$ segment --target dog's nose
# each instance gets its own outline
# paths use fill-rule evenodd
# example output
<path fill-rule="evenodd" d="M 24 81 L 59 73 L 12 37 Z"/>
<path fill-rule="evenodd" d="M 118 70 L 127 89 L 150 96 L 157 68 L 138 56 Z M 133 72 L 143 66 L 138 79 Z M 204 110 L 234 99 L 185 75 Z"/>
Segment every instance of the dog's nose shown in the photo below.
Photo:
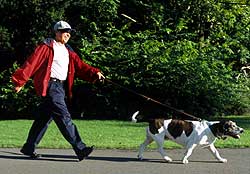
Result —
<path fill-rule="evenodd" d="M 240 133 L 243 133 L 244 131 L 244 129 L 242 129 L 241 128 Z"/>

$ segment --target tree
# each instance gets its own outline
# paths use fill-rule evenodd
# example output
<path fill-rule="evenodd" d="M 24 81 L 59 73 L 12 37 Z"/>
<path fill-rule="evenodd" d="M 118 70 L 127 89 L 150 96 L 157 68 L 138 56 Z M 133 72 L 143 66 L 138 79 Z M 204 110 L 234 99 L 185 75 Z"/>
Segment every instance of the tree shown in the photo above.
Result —
<path fill-rule="evenodd" d="M 57 0 L 46 2 L 30 0 L 20 1 L 2 1 L 0 7 L 0 15 L 2 19 L 0 23 L 1 41 L 1 56 L 6 55 L 21 63 L 35 45 L 49 34 L 55 20 L 67 20 L 77 31 L 72 37 L 70 44 L 80 53 L 84 60 L 93 65 L 101 68 L 107 77 L 127 87 L 157 99 L 170 105 L 189 112 L 204 116 L 236 113 L 242 113 L 248 109 L 250 103 L 248 93 L 249 82 L 244 78 L 236 79 L 240 72 L 242 66 L 248 65 L 249 59 L 249 40 L 250 6 L 243 0 L 238 0 L 236 4 L 226 0 L 221 2 L 213 0 L 171 0 L 167 1 L 155 0 L 144 0 L 140 1 L 130 0 L 101 0 L 75 1 L 69 0 L 65 1 Z M 135 97 L 108 84 L 101 87 L 106 92 L 105 96 L 109 104 L 99 110 L 104 110 L 111 106 L 109 113 L 115 113 L 122 118 L 126 118 L 130 109 L 140 108 L 141 100 L 135 103 Z M 81 85 L 83 82 L 77 80 L 76 85 Z M 25 20 L 32 15 L 32 21 Z M 3 96 L 8 99 L 9 92 Z M 98 97 L 99 93 L 93 94 Z M 12 52 L 16 54 L 6 54 Z M 150 110 L 154 108 L 146 107 Z M 98 113 L 89 109 L 93 113 Z"/>

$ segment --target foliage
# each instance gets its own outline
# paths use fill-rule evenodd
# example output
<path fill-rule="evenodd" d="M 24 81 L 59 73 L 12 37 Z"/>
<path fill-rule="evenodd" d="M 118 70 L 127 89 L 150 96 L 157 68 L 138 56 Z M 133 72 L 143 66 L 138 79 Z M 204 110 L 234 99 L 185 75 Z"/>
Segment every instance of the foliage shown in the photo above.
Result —
<path fill-rule="evenodd" d="M 168 43 L 161 42 L 154 39 L 153 34 L 147 31 L 146 32 L 134 35 L 120 31 L 121 34 L 119 39 L 110 39 L 107 37 L 103 37 L 105 41 L 109 40 L 109 46 L 100 47 L 103 44 L 92 44 L 84 40 L 84 46 L 82 50 L 83 54 L 91 55 L 91 60 L 97 61 L 99 65 L 103 65 L 103 70 L 107 73 L 107 77 L 129 88 L 138 90 L 142 93 L 156 98 L 161 101 L 178 108 L 185 108 L 186 111 L 200 115 L 206 116 L 220 114 L 228 114 L 234 111 L 241 113 L 244 109 L 248 107 L 249 100 L 242 103 L 242 96 L 248 96 L 248 91 L 247 84 L 236 80 L 232 67 L 224 65 L 224 62 L 215 58 L 219 52 L 217 48 L 213 46 L 200 48 L 199 44 L 186 40 Z M 115 28 L 110 35 L 119 33 Z M 105 43 L 101 39 L 99 43 Z M 98 48 L 98 52 L 94 50 Z M 125 98 L 121 99 L 126 101 Z"/>
<path fill-rule="evenodd" d="M 100 28 L 98 24 L 94 24 L 96 29 L 95 33 L 100 33 L 98 38 L 95 34 L 91 37 L 83 39 L 82 54 L 97 65 L 101 66 L 103 71 L 112 79 L 126 86 L 158 99 L 175 107 L 184 109 L 192 113 L 205 116 L 227 114 L 234 112 L 242 113 L 249 107 L 248 90 L 249 83 L 246 81 L 237 81 L 235 77 L 237 74 L 236 70 L 240 68 L 242 64 L 247 62 L 249 52 L 246 48 L 247 42 L 242 42 L 239 38 L 234 36 L 234 34 L 241 35 L 249 30 L 249 25 L 244 28 L 236 26 L 236 20 L 230 20 L 231 18 L 240 19 L 240 23 L 244 23 L 249 20 L 243 8 L 239 7 L 232 7 L 238 11 L 232 12 L 222 4 L 217 5 L 213 2 L 207 1 L 203 3 L 199 2 L 188 1 L 185 5 L 177 5 L 173 3 L 167 4 L 155 3 L 151 8 L 149 19 L 154 24 L 149 26 L 142 31 L 134 33 L 131 29 L 131 22 L 124 24 L 120 29 L 112 25 L 103 32 Z M 172 6 L 175 11 L 169 12 L 163 9 L 167 6 Z M 190 8 L 190 14 L 184 10 Z M 223 33 L 228 36 L 226 37 L 217 33 Z M 221 23 L 228 20 L 232 21 L 227 23 Z M 171 19 L 173 22 L 165 23 Z M 235 32 L 232 35 L 232 28 Z M 123 100 L 128 101 L 124 98 L 118 100 Z M 222 11 L 224 15 L 219 15 Z M 122 109 L 118 106 L 118 111 Z M 196 9 L 192 13 L 192 9 Z"/>
<path fill-rule="evenodd" d="M 39 102 L 39 98 L 35 97 L 35 94 L 30 80 L 26 85 L 25 88 L 23 88 L 21 92 L 17 94 L 17 93 L 14 92 L 10 77 L 13 71 L 17 68 L 17 63 L 13 64 L 13 67 L 3 71 L 0 75 L 0 107 L 1 119 L 25 118 L 29 115 L 31 115 L 34 111 L 35 113 L 35 109 Z"/>
<path fill-rule="evenodd" d="M 51 32 L 51 30 L 53 23 L 60 19 L 65 19 L 64 14 L 64 9 L 70 5 L 70 1 L 64 1 L 60 0 L 48 1 L 45 2 L 41 0 L 23 0 L 25 1 L 14 0 L 10 2 L 8 1 L 1 0 L 0 11 L 1 20 L 0 22 L 0 26 L 7 28 L 9 35 L 12 35 L 11 39 L 6 43 L 11 44 L 12 49 L 14 49 L 15 54 L 17 57 L 18 61 L 23 61 L 26 56 L 31 53 L 34 47 L 37 43 L 42 41 L 47 34 Z M 32 16 L 32 20 L 26 20 L 31 19 Z"/>
<path fill-rule="evenodd" d="M 101 69 L 107 77 L 120 84 L 161 101 L 167 104 L 202 117 L 235 113 L 242 113 L 249 110 L 250 103 L 249 94 L 249 82 L 246 77 L 235 78 L 241 73 L 241 67 L 249 64 L 249 55 L 250 7 L 247 1 L 239 0 L 232 3 L 226 0 L 221 2 L 213 0 L 181 0 L 157 1 L 144 0 L 140 1 L 130 0 L 100 0 L 76 1 L 68 0 L 64 1 L 58 0 L 44 2 L 40 0 L 10 1 L 1 0 L 0 11 L 1 20 L 0 25 L 0 38 L 1 51 L 13 51 L 15 60 L 23 62 L 34 46 L 44 38 L 50 35 L 53 22 L 59 20 L 67 20 L 77 31 L 73 36 L 70 43 L 86 62 Z M 90 88 L 98 89 L 91 98 L 97 100 L 93 105 L 99 108 L 94 107 L 85 114 L 100 114 L 106 110 L 108 115 L 114 113 L 125 120 L 134 109 L 142 108 L 150 110 L 154 108 L 142 106 L 148 101 L 143 101 L 109 84 L 98 86 L 90 86 Z M 0 99 L 10 102 L 15 100 L 18 108 L 21 96 L 17 99 L 15 94 L 7 92 L 10 88 L 10 82 L 5 80 L 0 90 L 5 91 Z M 5 78 L 8 70 L 1 72 L 1 79 Z M 76 85 L 81 86 L 83 82 L 77 80 Z M 28 16 L 33 16 L 33 20 L 26 20 Z M 77 99 L 77 103 L 85 103 L 82 101 Z M 22 91 L 28 98 L 27 91 Z M 27 90 L 32 88 L 28 83 Z M 0 107 L 6 108 L 6 104 Z M 24 111 L 24 108 L 19 108 Z"/>

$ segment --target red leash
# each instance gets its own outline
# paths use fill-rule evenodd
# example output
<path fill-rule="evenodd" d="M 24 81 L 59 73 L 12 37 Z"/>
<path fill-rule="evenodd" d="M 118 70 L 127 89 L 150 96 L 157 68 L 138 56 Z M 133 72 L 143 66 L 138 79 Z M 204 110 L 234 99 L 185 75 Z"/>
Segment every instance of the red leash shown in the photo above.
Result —
<path fill-rule="evenodd" d="M 135 91 L 125 87 L 108 79 L 106 78 L 103 80 L 107 81 L 107 82 L 119 87 L 136 95 L 140 96 L 144 98 L 148 101 L 151 101 L 160 105 L 167 108 L 172 110 L 176 112 L 187 116 L 195 120 L 201 121 L 203 119 L 193 116 L 195 115 L 192 115 L 183 111 L 177 109 L 173 107 L 162 103 L 156 100 L 146 96 L 142 94 L 138 93 Z"/>

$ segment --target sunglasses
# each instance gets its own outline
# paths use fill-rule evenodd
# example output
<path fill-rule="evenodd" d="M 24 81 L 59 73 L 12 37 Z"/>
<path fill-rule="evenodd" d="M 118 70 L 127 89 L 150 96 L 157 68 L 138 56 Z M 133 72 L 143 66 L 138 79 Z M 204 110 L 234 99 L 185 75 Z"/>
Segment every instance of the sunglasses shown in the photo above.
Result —
<path fill-rule="evenodd" d="M 72 30 L 70 29 L 59 29 L 58 31 L 62 33 L 71 33 Z"/>

